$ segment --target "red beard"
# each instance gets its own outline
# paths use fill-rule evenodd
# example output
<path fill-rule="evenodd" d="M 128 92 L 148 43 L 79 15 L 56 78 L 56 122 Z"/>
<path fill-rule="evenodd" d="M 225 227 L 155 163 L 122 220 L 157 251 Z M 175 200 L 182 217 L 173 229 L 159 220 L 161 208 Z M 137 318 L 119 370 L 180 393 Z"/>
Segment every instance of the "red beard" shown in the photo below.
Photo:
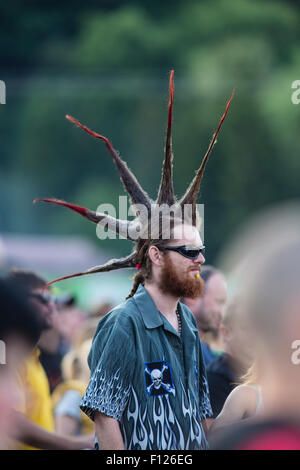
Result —
<path fill-rule="evenodd" d="M 201 277 L 191 276 L 189 271 L 185 271 L 179 274 L 174 264 L 171 260 L 168 254 L 165 254 L 165 263 L 161 273 L 161 279 L 160 277 L 159 287 L 162 292 L 170 294 L 176 297 L 182 297 L 189 298 L 193 299 L 201 296 L 203 291 L 204 282 Z"/>

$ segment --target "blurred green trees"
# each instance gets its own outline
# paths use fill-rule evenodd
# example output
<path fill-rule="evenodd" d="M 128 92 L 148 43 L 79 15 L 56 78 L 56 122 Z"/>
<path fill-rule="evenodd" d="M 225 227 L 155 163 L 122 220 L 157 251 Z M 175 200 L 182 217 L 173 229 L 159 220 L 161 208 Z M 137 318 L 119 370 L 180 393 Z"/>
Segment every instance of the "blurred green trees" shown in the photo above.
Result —
<path fill-rule="evenodd" d="M 291 103 L 291 83 L 300 77 L 300 12 L 297 2 L 257 0 L 223 0 L 147 2 L 101 1 L 72 2 L 65 0 L 55 7 L 52 2 L 16 1 L 0 6 L 0 52 L 1 76 L 7 83 L 7 105 L 0 107 L 1 166 L 0 171 L 0 230 L 61 234 L 84 233 L 96 241 L 95 228 L 79 217 L 61 208 L 31 205 L 35 197 L 58 197 L 95 209 L 102 202 L 118 203 L 118 196 L 124 194 L 116 169 L 103 143 L 94 140 L 63 118 L 67 113 L 110 138 L 146 190 L 154 198 L 159 183 L 166 125 L 169 69 L 175 68 L 175 98 L 173 136 L 175 190 L 178 195 L 184 192 L 199 165 L 233 88 L 236 95 L 206 171 L 199 202 L 205 204 L 205 230 L 208 262 L 212 262 L 224 242 L 251 212 L 272 201 L 299 196 L 300 157 L 299 150 L 300 107 Z M 127 253 L 127 242 L 107 242 L 102 245 Z"/>

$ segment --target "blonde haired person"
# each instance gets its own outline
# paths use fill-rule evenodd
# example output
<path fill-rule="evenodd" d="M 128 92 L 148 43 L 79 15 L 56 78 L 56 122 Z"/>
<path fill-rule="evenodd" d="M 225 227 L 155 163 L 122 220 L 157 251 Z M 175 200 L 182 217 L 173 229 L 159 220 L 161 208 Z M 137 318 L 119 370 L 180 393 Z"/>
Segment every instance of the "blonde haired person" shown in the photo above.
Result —
<path fill-rule="evenodd" d="M 52 399 L 54 412 L 56 433 L 71 435 L 90 434 L 94 432 L 94 423 L 80 410 L 79 405 L 89 380 L 89 369 L 87 363 L 87 358 L 91 345 L 91 340 L 89 339 L 82 343 L 76 350 L 71 350 L 64 358 L 62 362 L 62 373 L 64 381 L 56 387 L 52 395 Z"/>
<path fill-rule="evenodd" d="M 260 414 L 263 410 L 263 403 L 262 390 L 259 384 L 258 379 L 257 363 L 255 361 L 241 380 L 243 382 L 231 391 L 225 402 L 223 409 L 214 421 L 210 428 L 210 432 L 214 431 L 226 425 L 229 425 L 238 421 L 251 418 Z"/>
<path fill-rule="evenodd" d="M 219 355 L 211 362 L 207 368 L 207 376 L 209 388 L 211 405 L 213 412 L 213 419 L 215 419 L 220 413 L 228 396 L 241 380 L 253 362 L 254 358 L 252 342 L 247 326 L 241 314 L 241 302 L 239 296 L 234 296 L 228 303 L 225 310 L 220 327 L 220 331 L 224 349 L 223 353 Z"/>

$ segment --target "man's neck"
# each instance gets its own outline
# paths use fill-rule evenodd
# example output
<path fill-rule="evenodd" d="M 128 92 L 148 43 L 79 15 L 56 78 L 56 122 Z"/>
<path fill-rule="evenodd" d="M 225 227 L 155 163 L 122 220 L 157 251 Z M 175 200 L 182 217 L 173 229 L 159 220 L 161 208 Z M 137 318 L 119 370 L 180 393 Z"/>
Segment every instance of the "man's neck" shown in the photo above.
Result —
<path fill-rule="evenodd" d="M 57 350 L 59 345 L 60 339 L 59 335 L 57 331 L 53 329 L 48 329 L 43 331 L 39 340 L 38 344 L 41 349 L 46 352 L 50 354 L 54 354 Z"/>
<path fill-rule="evenodd" d="M 176 308 L 180 297 L 175 297 L 169 294 L 163 292 L 159 289 L 158 285 L 154 283 L 150 283 L 146 281 L 144 287 L 151 297 L 157 308 L 167 319 L 175 316 L 176 314 Z"/>
<path fill-rule="evenodd" d="M 221 336 L 217 336 L 210 331 L 205 331 L 207 332 L 202 332 L 202 340 L 209 344 L 210 348 L 214 351 L 222 351 L 224 348 Z M 200 335 L 201 337 L 201 332 Z"/>
<path fill-rule="evenodd" d="M 207 332 L 205 329 L 205 331 L 201 329 L 201 327 L 197 321 L 197 324 L 198 332 L 200 340 L 208 343 L 206 339 L 206 336 Z"/>

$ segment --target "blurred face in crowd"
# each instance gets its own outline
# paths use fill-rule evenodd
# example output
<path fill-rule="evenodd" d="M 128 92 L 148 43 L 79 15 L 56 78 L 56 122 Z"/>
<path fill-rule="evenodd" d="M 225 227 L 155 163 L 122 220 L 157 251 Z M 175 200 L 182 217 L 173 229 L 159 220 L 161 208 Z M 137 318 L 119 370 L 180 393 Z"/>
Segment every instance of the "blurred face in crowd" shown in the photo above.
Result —
<path fill-rule="evenodd" d="M 82 330 L 85 324 L 87 316 L 82 311 L 75 307 L 65 306 L 67 307 L 60 307 L 54 317 L 54 327 L 66 341 L 72 343 L 77 337 Z"/>
<path fill-rule="evenodd" d="M 204 332 L 208 332 L 217 333 L 219 330 L 225 307 L 227 298 L 227 286 L 226 281 L 223 275 L 219 273 L 216 273 L 211 276 L 205 284 L 203 296 L 195 299 L 185 298 L 184 301 L 195 317 L 199 328 Z"/>
<path fill-rule="evenodd" d="M 236 238 L 232 240 L 232 247 L 225 250 L 226 254 L 223 262 L 227 271 L 234 274 L 236 287 L 240 291 L 246 320 L 253 333 L 253 341 L 255 341 L 256 361 L 264 398 L 264 412 L 266 416 L 286 416 L 300 420 L 300 368 L 297 351 L 294 347 L 294 342 L 300 340 L 300 207 L 299 203 L 294 201 L 274 206 L 258 214 L 247 224 Z"/>
<path fill-rule="evenodd" d="M 224 277 L 221 273 L 216 273 L 211 276 L 205 284 L 204 294 L 199 304 L 199 308 L 197 311 L 197 318 L 199 325 L 203 331 L 210 331 L 214 332 L 219 330 L 225 307 L 227 298 L 227 285 Z"/>
<path fill-rule="evenodd" d="M 200 276 L 201 266 L 205 261 L 204 257 L 200 252 L 196 259 L 190 259 L 177 252 L 171 251 L 165 251 L 161 259 L 162 263 L 160 273 L 159 286 L 161 291 L 179 297 L 188 296 L 192 298 L 201 296 L 202 291 L 203 282 Z M 198 248 L 203 246 L 198 230 L 191 226 L 187 225 L 179 225 L 174 228 L 174 239 L 168 246 L 183 246 Z"/>
<path fill-rule="evenodd" d="M 48 329 L 52 327 L 53 323 L 53 316 L 56 311 L 56 307 L 53 298 L 49 289 L 40 288 L 32 289 L 29 295 L 29 302 L 38 313 L 42 320 L 44 329 Z"/>
<path fill-rule="evenodd" d="M 250 367 L 254 359 L 254 348 L 251 339 L 251 335 L 250 330 L 246 322 L 245 318 L 241 318 L 234 316 L 233 318 L 221 324 L 221 332 L 223 339 L 224 351 L 242 364 L 246 368 Z"/>

